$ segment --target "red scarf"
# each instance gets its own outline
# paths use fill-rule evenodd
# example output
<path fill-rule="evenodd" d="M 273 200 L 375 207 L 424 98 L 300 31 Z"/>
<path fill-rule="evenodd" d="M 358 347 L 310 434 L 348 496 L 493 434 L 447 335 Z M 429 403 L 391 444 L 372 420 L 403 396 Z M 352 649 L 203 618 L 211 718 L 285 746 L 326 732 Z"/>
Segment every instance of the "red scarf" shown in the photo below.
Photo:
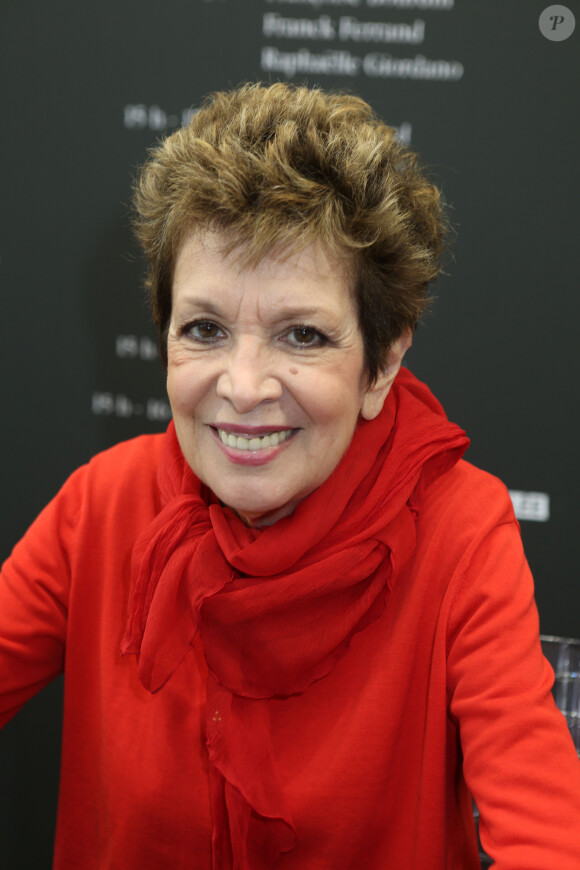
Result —
<path fill-rule="evenodd" d="M 346 653 L 353 634 L 365 628 L 382 613 L 400 570 L 415 548 L 415 522 L 422 490 L 459 460 L 469 443 L 463 431 L 449 422 L 435 397 L 407 370 L 401 369 L 379 417 L 372 422 L 360 421 L 348 450 L 331 476 L 296 508 L 294 514 L 260 530 L 247 528 L 229 508 L 218 505 L 187 465 L 170 423 L 158 476 L 164 507 L 133 547 L 131 610 L 121 652 L 139 654 L 139 680 L 152 693 L 162 688 L 193 645 L 194 636 L 200 630 L 208 666 L 206 733 L 210 764 L 214 870 L 270 870 L 281 853 L 292 849 L 297 834 L 278 779 L 268 727 L 268 698 L 299 694 L 332 671 L 338 659 Z"/>

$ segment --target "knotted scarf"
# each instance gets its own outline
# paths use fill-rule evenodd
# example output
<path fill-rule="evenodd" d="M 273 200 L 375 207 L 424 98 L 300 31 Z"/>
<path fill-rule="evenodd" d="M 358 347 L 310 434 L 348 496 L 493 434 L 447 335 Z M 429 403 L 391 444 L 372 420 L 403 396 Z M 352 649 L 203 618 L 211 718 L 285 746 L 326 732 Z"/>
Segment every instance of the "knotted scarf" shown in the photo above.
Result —
<path fill-rule="evenodd" d="M 122 653 L 138 653 L 138 673 L 143 686 L 153 693 L 161 689 L 190 650 L 199 631 L 208 665 L 206 736 L 209 755 L 213 870 L 268 870 L 297 840 L 291 812 L 279 781 L 269 731 L 269 699 L 302 694 L 332 671 L 354 636 L 379 616 L 415 544 L 415 524 L 423 489 L 457 462 L 469 443 L 464 433 L 447 419 L 435 397 L 407 369 L 400 370 L 381 413 L 374 421 L 359 421 L 350 446 L 331 476 L 297 506 L 293 514 L 264 529 L 248 529 L 230 508 L 221 505 L 191 471 L 180 450 L 173 424 L 168 427 L 158 478 L 164 508 L 135 543 L 132 564 L 132 596 Z"/>

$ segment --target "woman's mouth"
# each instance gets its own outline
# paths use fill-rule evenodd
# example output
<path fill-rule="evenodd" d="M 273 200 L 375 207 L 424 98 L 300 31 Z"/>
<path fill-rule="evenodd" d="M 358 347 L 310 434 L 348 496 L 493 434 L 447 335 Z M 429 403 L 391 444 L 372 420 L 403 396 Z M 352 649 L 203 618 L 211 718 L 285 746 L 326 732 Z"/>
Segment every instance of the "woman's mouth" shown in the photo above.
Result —
<path fill-rule="evenodd" d="M 257 466 L 268 464 L 287 448 L 289 443 L 299 430 L 291 428 L 285 429 L 275 429 L 264 427 L 258 427 L 252 428 L 248 431 L 239 430 L 233 426 L 228 424 L 226 429 L 216 425 L 210 427 L 220 449 L 230 462 L 236 465 Z"/>
<path fill-rule="evenodd" d="M 217 432 L 222 444 L 228 447 L 246 451 L 253 451 L 276 447 L 290 437 L 297 430 L 291 429 L 279 430 L 260 436 L 253 434 L 247 434 L 227 432 L 218 427 Z"/>

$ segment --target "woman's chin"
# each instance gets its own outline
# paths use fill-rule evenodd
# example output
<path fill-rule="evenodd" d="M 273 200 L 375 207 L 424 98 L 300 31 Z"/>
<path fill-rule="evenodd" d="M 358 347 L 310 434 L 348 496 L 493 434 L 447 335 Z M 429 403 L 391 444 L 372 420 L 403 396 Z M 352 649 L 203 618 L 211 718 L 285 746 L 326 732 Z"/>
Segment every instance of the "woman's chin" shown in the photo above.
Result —
<path fill-rule="evenodd" d="M 251 528 L 257 528 L 272 525 L 279 520 L 293 513 L 295 507 L 295 503 L 291 503 L 280 505 L 253 505 L 249 504 L 235 505 L 222 502 L 228 507 L 238 516 L 245 525 Z"/>

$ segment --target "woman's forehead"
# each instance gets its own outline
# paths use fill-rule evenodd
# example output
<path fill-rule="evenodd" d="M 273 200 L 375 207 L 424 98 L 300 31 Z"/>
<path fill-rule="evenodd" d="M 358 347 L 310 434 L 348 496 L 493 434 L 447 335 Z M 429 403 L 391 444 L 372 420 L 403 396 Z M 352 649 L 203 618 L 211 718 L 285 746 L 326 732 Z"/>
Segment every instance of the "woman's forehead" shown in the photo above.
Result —
<path fill-rule="evenodd" d="M 302 277 L 306 279 L 311 276 L 350 285 L 352 272 L 352 258 L 341 256 L 319 239 L 301 246 L 292 243 L 264 252 L 260 257 L 248 244 L 229 233 L 217 230 L 204 230 L 194 229 L 186 233 L 183 237 L 176 256 L 174 271 L 174 285 L 186 274 L 199 274 L 201 270 L 207 275 L 213 272 L 236 274 L 250 273 L 263 274 L 275 274 L 279 277 Z"/>
<path fill-rule="evenodd" d="M 298 262 L 305 251 L 310 265 L 311 257 L 314 251 L 318 269 L 322 272 L 341 273 L 348 276 L 352 275 L 355 259 L 355 254 L 336 243 L 332 243 L 309 232 L 307 228 L 296 228 L 280 234 L 275 228 L 271 233 L 260 233 L 258 229 L 248 238 L 229 228 L 217 228 L 211 226 L 207 227 L 195 226 L 187 229 L 182 233 L 174 258 L 176 265 L 185 250 L 201 250 L 216 257 L 221 257 L 225 262 L 236 264 L 240 269 L 255 268 L 275 261 L 281 263 L 288 261 Z"/>

